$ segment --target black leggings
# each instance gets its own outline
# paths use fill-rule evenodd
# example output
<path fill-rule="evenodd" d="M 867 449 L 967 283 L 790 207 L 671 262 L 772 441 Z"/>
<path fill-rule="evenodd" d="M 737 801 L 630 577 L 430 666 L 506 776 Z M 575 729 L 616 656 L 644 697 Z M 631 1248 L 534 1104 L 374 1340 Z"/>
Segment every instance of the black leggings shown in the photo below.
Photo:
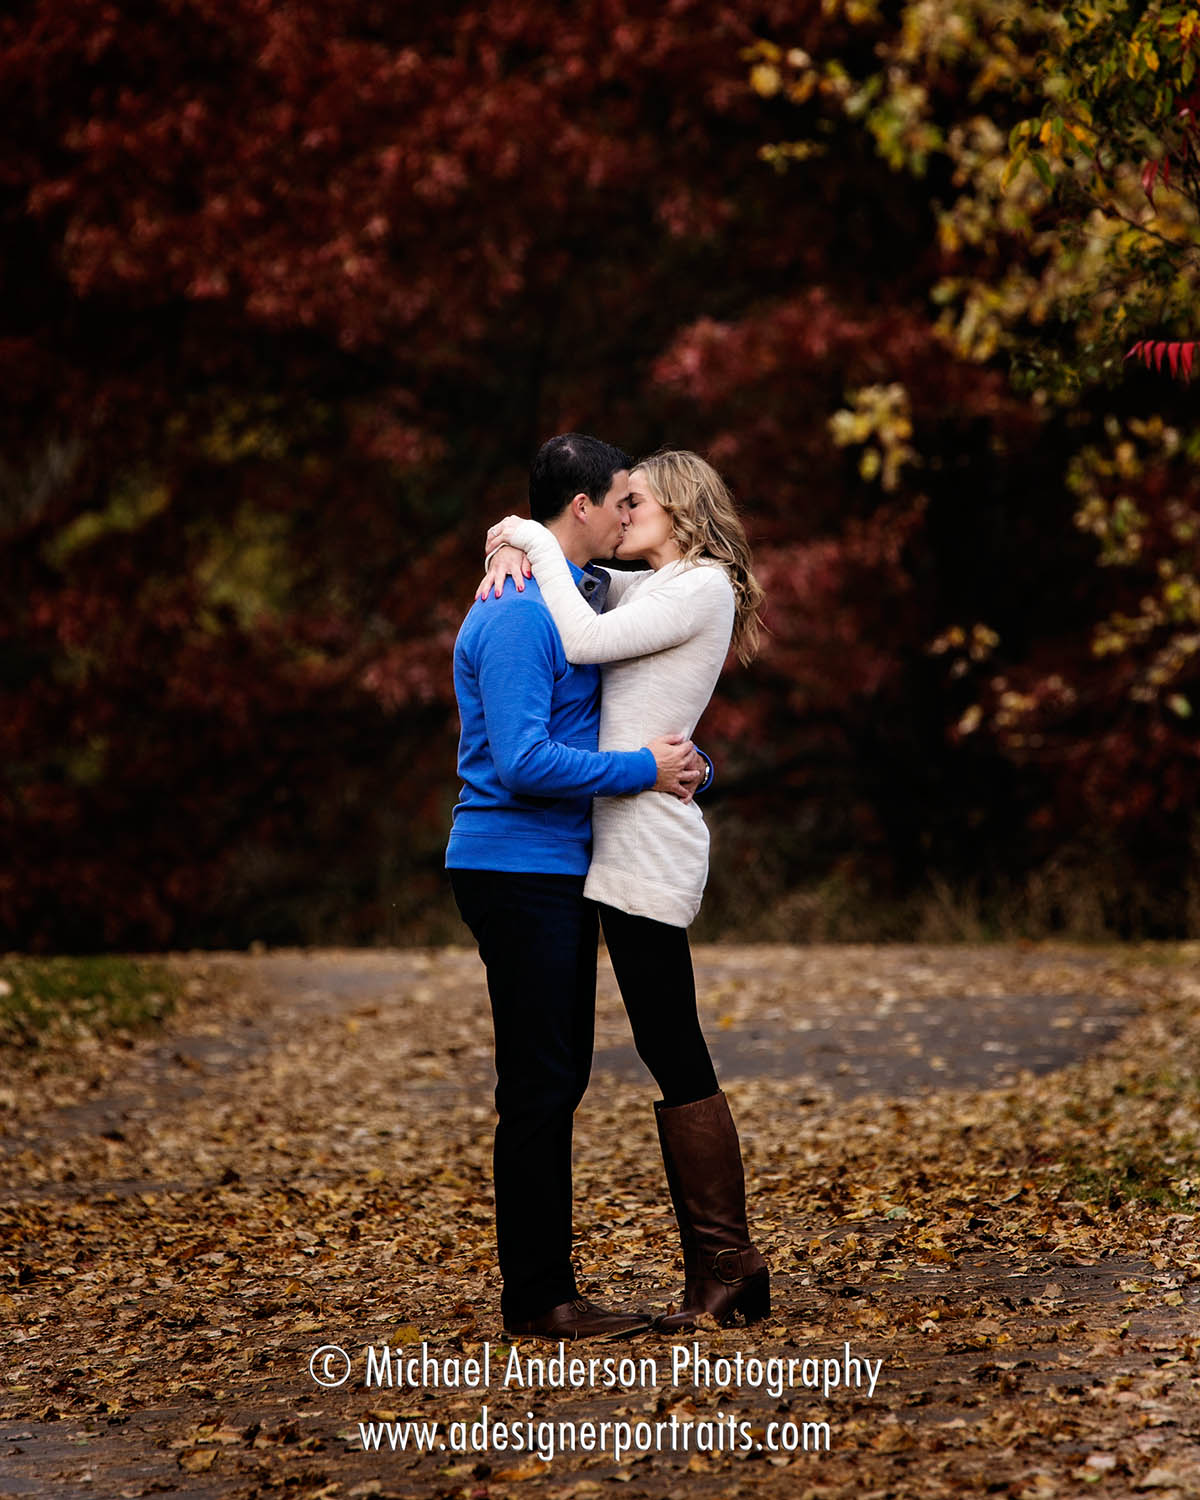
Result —
<path fill-rule="evenodd" d="M 698 1018 L 693 970 L 686 930 L 600 904 L 599 912 L 609 954 L 631 1025 L 636 1050 L 654 1078 L 668 1107 L 685 1104 L 710 1097 L 718 1091 L 717 1080 Z"/>

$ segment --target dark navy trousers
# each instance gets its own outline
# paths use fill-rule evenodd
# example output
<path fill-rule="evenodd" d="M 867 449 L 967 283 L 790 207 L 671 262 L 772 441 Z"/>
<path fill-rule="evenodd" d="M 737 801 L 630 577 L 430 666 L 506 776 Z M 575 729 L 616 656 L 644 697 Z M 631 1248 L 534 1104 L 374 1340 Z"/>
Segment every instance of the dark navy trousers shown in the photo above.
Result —
<path fill-rule="evenodd" d="M 529 1319 L 578 1296 L 571 1257 L 572 1220 L 572 1117 L 587 1088 L 593 1051 L 598 930 L 596 907 L 582 896 L 584 877 L 454 869 L 449 872 L 456 901 L 486 966 L 495 1037 L 497 1127 L 493 1151 L 498 1253 L 503 1284 L 501 1310 L 504 1320 Z"/>

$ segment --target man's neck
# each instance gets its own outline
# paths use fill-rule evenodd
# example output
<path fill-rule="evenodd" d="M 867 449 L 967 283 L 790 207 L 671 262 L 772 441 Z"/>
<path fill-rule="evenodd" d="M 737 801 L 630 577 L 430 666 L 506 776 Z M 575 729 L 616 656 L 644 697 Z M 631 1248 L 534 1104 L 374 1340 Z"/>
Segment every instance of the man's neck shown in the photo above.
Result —
<path fill-rule="evenodd" d="M 567 560 L 582 569 L 591 559 L 588 535 L 567 518 L 547 522 L 547 529 L 555 536 Z"/>

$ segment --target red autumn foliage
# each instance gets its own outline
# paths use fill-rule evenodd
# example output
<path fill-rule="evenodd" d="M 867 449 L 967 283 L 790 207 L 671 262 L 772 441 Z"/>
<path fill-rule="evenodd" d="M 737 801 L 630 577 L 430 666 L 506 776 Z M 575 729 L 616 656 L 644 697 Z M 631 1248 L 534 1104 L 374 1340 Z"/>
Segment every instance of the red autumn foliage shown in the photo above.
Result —
<path fill-rule="evenodd" d="M 733 841 L 713 909 L 736 921 L 738 871 L 769 870 L 767 899 L 850 859 L 884 890 L 977 867 L 982 835 L 995 868 L 1018 872 L 1094 809 L 1038 820 L 1057 784 L 949 733 L 963 708 L 961 685 L 942 683 L 924 648 L 950 620 L 989 619 L 1016 658 L 1075 629 L 1066 604 L 1094 587 L 1063 496 L 1046 485 L 1062 469 L 1062 436 L 994 370 L 960 364 L 934 334 L 929 287 L 946 268 L 928 192 L 885 168 L 843 123 L 817 173 L 782 178 L 759 161 L 759 146 L 787 123 L 749 89 L 741 48 L 763 33 L 818 54 L 849 41 L 818 1 L 587 0 L 566 10 L 512 0 L 411 9 L 368 1 L 188 0 L 160 9 L 27 0 L 0 21 L 0 80 L 15 127 L 0 142 L 0 374 L 5 379 L 0 478 L 0 927 L 5 945 L 70 947 L 388 939 L 445 934 L 441 850 L 456 789 L 449 647 L 477 575 L 483 525 L 522 503 L 527 459 L 549 433 L 579 426 L 643 451 L 668 443 L 707 450 L 742 497 L 767 593 L 770 637 L 753 673 L 729 673 L 701 731 L 721 770 L 711 808 Z M 918 464 L 885 496 L 830 439 L 828 421 L 856 387 L 898 382 L 909 392 Z"/>
<path fill-rule="evenodd" d="M 1168 359 L 1170 374 L 1174 377 L 1182 373 L 1184 380 L 1190 380 L 1197 345 L 1197 341 L 1162 341 L 1140 340 L 1130 347 L 1125 359 L 1139 359 L 1148 368 L 1152 367 L 1161 372 L 1164 356 Z"/>

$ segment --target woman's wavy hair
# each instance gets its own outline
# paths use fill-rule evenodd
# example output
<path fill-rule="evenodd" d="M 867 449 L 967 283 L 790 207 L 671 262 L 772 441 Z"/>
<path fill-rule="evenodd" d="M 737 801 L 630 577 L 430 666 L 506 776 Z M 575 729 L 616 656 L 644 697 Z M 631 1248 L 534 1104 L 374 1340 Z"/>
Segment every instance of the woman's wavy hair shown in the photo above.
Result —
<path fill-rule="evenodd" d="M 762 625 L 759 609 L 765 594 L 752 573 L 750 549 L 730 491 L 716 470 L 700 456 L 687 450 L 662 450 L 636 463 L 635 470 L 644 476 L 656 499 L 669 514 L 684 563 L 709 558 L 724 565 L 734 590 L 736 610 L 731 645 L 744 666 L 756 657 Z"/>

